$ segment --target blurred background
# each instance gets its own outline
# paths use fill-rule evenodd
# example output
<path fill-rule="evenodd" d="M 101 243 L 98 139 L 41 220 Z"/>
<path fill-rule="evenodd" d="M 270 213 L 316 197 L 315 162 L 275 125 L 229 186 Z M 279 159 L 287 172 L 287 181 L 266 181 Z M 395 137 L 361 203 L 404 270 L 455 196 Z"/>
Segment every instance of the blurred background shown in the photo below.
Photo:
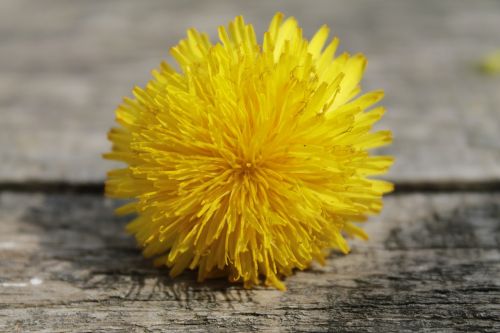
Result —
<path fill-rule="evenodd" d="M 379 127 L 394 130 L 394 145 L 383 150 L 396 156 L 397 161 L 387 178 L 400 183 L 490 182 L 500 179 L 500 77 L 493 66 L 484 71 L 485 58 L 500 48 L 500 0 L 380 0 L 334 1 L 330 0 L 244 1 L 180 1 L 143 1 L 121 0 L 53 1 L 1 0 L 0 9 L 0 184 L 52 182 L 100 184 L 113 163 L 101 159 L 101 153 L 109 150 L 106 134 L 113 122 L 115 109 L 124 95 L 130 95 L 134 85 L 144 85 L 150 77 L 150 72 L 164 59 L 171 61 L 168 50 L 185 36 L 186 29 L 192 27 L 209 33 L 215 43 L 217 27 L 242 14 L 247 22 L 253 23 L 260 38 L 277 10 L 297 18 L 306 36 L 311 36 L 323 24 L 329 24 L 333 35 L 340 37 L 342 51 L 365 53 L 369 62 L 363 83 L 364 91 L 383 88 L 386 92 L 384 103 L 389 111 Z"/>

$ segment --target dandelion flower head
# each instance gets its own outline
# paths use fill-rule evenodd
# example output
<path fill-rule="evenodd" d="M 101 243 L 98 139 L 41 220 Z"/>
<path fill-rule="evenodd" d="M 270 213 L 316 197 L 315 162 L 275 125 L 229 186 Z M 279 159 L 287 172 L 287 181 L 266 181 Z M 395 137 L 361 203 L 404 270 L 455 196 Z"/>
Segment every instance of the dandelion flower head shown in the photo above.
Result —
<path fill-rule="evenodd" d="M 200 281 L 210 277 L 226 276 L 249 287 L 263 283 L 284 290 L 285 286 L 282 280 L 296 269 L 307 269 L 314 260 L 323 263 L 330 249 L 350 252 L 345 236 L 368 237 L 357 224 L 382 208 L 382 195 L 392 189 L 392 184 L 370 177 L 386 172 L 393 160 L 388 156 L 372 156 L 368 150 L 391 143 L 390 131 L 373 131 L 371 126 L 383 116 L 384 107 L 371 107 L 383 97 L 382 90 L 361 94 L 360 83 L 366 62 L 364 55 L 336 54 L 339 39 L 328 40 L 329 28 L 324 26 L 309 40 L 304 38 L 296 20 L 278 13 L 272 20 L 260 46 L 253 28 L 240 17 L 218 30 L 219 42 L 212 44 L 208 36 L 193 29 L 188 30 L 187 37 L 170 50 L 180 70 L 163 62 L 144 89 L 135 87 L 132 98 L 126 98 L 116 111 L 117 126 L 108 133 L 114 147 L 105 157 L 127 163 L 125 168 L 109 171 L 105 191 L 110 197 L 134 199 L 116 211 L 121 214 L 135 213 L 136 218 L 126 227 L 142 247 L 145 257 L 155 257 L 155 264 L 170 266 L 170 275 L 175 276 L 187 269 L 196 269 Z"/>

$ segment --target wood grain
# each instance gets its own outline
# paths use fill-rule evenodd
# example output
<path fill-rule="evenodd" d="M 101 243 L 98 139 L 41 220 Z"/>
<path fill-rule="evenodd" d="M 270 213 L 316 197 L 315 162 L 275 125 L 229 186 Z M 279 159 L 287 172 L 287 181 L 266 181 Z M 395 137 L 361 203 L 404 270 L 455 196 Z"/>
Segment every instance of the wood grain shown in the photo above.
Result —
<path fill-rule="evenodd" d="M 228 1 L 168 1 L 158 0 L 139 3 L 133 0 L 107 1 L 91 1 L 5 0 L 0 3 L 0 183 L 35 181 L 47 182 L 92 183 L 101 182 L 111 165 L 99 156 L 110 148 L 105 135 L 113 120 L 113 111 L 124 95 L 129 95 L 133 84 L 143 84 L 149 79 L 149 71 L 157 66 L 162 59 L 169 59 L 168 49 L 183 37 L 187 28 L 193 26 L 214 36 L 218 25 L 224 24 L 240 13 L 262 33 L 272 15 L 279 10 L 298 18 L 306 35 L 310 36 L 323 23 L 329 24 L 342 41 L 342 49 L 354 52 L 364 52 L 369 60 L 365 83 L 366 90 L 382 88 L 386 90 L 385 104 L 390 110 L 380 127 L 393 129 L 396 143 L 383 151 L 397 156 L 397 162 L 388 178 L 399 182 L 444 181 L 487 181 L 500 179 L 500 82 L 498 77 L 486 77 L 475 67 L 481 57 L 500 46 L 500 2 L 493 0 L 450 0 L 436 1 L 364 0 L 353 2 L 324 0 L 312 1 L 293 0 L 270 2 Z"/>
<path fill-rule="evenodd" d="M 369 242 L 352 241 L 352 254 L 346 256 L 332 253 L 325 267 L 315 266 L 308 271 L 298 272 L 286 281 L 289 290 L 285 292 L 264 288 L 246 290 L 220 279 L 198 284 L 192 272 L 172 281 L 165 270 L 153 268 L 150 262 L 142 258 L 132 239 L 122 231 L 127 219 L 112 216 L 113 202 L 92 195 L 24 194 L 1 193 L 0 201 L 0 332 L 67 332 L 113 332 L 220 331 L 401 332 L 428 331 L 451 332 L 499 332 L 500 323 L 500 194 L 450 194 L 428 195 L 416 194 L 387 197 L 384 213 L 365 224 L 371 238 Z"/>
<path fill-rule="evenodd" d="M 103 0 L 72 1 L 54 0 L 1 0 L 0 5 L 0 332 L 203 332 L 207 331 L 400 332 L 500 332 L 500 76 L 486 76 L 476 68 L 481 57 L 500 47 L 500 2 L 495 0 L 344 1 L 334 0 L 223 1 Z M 380 152 L 396 155 L 397 163 L 387 177 L 401 185 L 399 194 L 388 196 L 383 214 L 370 220 L 365 226 L 372 239 L 367 242 L 352 240 L 352 253 L 346 256 L 332 252 L 325 267 L 316 265 L 287 279 L 287 292 L 260 287 L 249 291 L 220 279 L 197 284 L 193 271 L 171 280 L 166 269 L 157 269 L 141 255 L 132 238 L 123 232 L 128 219 L 112 216 L 117 203 L 99 195 L 105 173 L 114 165 L 101 159 L 100 154 L 110 149 L 105 134 L 113 122 L 113 110 L 135 84 L 142 85 L 149 79 L 149 72 L 163 59 L 169 59 L 168 51 L 192 26 L 216 36 L 216 27 L 242 13 L 261 35 L 276 10 L 297 17 L 308 37 L 325 22 L 341 40 L 342 50 L 365 53 L 370 61 L 364 80 L 364 90 L 385 89 L 388 114 L 379 127 L 392 129 L 395 135 L 394 144 Z"/>

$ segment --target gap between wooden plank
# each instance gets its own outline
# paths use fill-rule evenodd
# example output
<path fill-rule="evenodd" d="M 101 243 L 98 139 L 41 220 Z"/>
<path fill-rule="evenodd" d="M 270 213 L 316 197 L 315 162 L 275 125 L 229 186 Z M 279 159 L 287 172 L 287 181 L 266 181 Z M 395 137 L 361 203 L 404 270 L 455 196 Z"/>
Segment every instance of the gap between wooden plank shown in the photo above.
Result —
<path fill-rule="evenodd" d="M 472 192 L 500 192 L 500 180 L 464 181 L 448 181 L 431 181 L 417 182 L 407 181 L 395 182 L 395 189 L 391 194 L 432 193 L 449 193 Z M 104 184 L 100 182 L 78 183 L 50 181 L 46 182 L 34 181 L 26 182 L 0 182 L 0 192 L 33 193 L 62 193 L 85 194 L 104 194 Z"/>

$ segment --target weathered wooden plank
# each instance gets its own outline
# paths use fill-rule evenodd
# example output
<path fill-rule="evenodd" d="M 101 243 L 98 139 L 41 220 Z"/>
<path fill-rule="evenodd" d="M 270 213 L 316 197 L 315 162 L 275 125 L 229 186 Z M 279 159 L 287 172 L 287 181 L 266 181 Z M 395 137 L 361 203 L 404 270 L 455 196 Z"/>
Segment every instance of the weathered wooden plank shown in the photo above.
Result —
<path fill-rule="evenodd" d="M 1 193 L 0 201 L 0 331 L 38 331 L 65 332 L 69 329 L 79 332 L 103 332 L 216 331 L 340 331 L 406 332 L 421 331 L 472 331 L 499 332 L 500 326 L 500 194 L 458 194 L 422 195 L 418 194 L 388 197 L 383 215 L 367 223 L 366 227 L 372 238 L 369 242 L 353 241 L 353 252 L 346 256 L 332 253 L 325 267 L 316 266 L 287 279 L 288 292 L 262 288 L 247 290 L 219 279 L 200 284 L 195 281 L 194 274 L 188 273 L 175 280 L 168 278 L 166 270 L 153 268 L 150 262 L 142 258 L 132 239 L 123 232 L 124 219 L 112 216 L 113 203 L 98 196 L 71 195 L 15 194 Z"/>
<path fill-rule="evenodd" d="M 101 182 L 110 164 L 101 160 L 100 154 L 110 148 L 104 136 L 113 119 L 113 111 L 123 95 L 127 95 L 134 83 L 143 84 L 148 79 L 150 70 L 166 57 L 168 49 L 182 37 L 186 28 L 194 26 L 215 36 L 217 25 L 223 24 L 238 14 L 244 14 L 261 34 L 272 14 L 278 10 L 298 17 L 307 35 L 311 35 L 322 23 L 327 23 L 340 38 L 344 49 L 365 52 L 370 60 L 365 83 L 367 89 L 384 88 L 387 93 L 386 104 L 390 111 L 381 126 L 395 130 L 395 144 L 385 151 L 397 155 L 398 161 L 390 175 L 392 180 L 409 182 L 500 179 L 500 80 L 496 77 L 486 77 L 475 69 L 476 62 L 486 53 L 499 47 L 500 15 L 500 2 L 493 0 L 400 1 L 396 0 L 344 2 L 339 0 L 262 2 L 258 4 L 243 0 L 227 2 L 220 0 L 207 2 L 163 1 L 49 1 L 7 0 L 0 3 L 0 182 L 19 182 L 29 180 L 83 182 Z"/>

